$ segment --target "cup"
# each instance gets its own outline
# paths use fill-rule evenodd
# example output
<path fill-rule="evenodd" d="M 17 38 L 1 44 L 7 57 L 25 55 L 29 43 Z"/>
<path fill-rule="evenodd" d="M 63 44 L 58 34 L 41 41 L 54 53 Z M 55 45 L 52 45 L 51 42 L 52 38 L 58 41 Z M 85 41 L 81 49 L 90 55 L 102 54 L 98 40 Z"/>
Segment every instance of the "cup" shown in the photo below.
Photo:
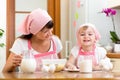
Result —
<path fill-rule="evenodd" d="M 92 72 L 92 57 L 90 56 L 80 56 L 78 60 L 79 60 L 79 66 L 80 72 L 87 73 Z"/>
<path fill-rule="evenodd" d="M 32 52 L 32 50 L 24 50 L 23 53 L 23 58 L 21 62 L 20 68 L 22 72 L 27 73 L 31 73 L 35 72 L 36 68 L 36 61 Z"/>

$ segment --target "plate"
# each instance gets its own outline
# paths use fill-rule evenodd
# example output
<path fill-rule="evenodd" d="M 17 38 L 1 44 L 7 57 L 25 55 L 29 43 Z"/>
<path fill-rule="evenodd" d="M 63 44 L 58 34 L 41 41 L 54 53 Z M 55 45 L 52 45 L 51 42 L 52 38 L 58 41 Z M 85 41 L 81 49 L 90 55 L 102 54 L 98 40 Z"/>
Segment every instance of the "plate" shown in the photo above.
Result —
<path fill-rule="evenodd" d="M 73 69 L 75 70 L 71 69 L 66 69 L 68 68 L 64 69 L 65 71 L 74 72 L 79 72 L 79 69 Z"/>

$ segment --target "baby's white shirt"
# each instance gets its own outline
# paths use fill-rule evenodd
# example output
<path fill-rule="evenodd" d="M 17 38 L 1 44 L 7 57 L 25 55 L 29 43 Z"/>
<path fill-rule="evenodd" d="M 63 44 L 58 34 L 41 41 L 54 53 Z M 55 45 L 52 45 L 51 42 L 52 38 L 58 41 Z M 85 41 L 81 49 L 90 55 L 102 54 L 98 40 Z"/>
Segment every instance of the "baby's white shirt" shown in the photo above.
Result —
<path fill-rule="evenodd" d="M 100 61 L 101 60 L 105 58 L 107 53 L 105 49 L 102 47 L 100 47 L 96 46 L 95 51 L 95 56 L 98 64 Z M 71 54 L 76 58 L 77 58 L 79 51 L 80 47 L 76 45 L 77 46 L 74 46 L 71 50 Z"/>

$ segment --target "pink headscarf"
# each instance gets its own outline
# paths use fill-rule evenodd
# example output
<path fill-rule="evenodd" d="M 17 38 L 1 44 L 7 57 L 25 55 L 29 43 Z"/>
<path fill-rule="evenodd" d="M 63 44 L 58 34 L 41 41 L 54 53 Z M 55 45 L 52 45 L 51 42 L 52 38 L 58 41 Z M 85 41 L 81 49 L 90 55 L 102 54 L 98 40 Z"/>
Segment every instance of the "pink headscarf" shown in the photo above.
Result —
<path fill-rule="evenodd" d="M 78 28 L 76 32 L 77 40 L 77 45 L 81 46 L 80 45 L 78 38 L 79 34 L 79 31 L 82 27 L 87 26 L 92 28 L 95 34 L 96 40 L 96 41 L 100 40 L 101 37 L 100 34 L 96 28 L 95 25 L 94 25 L 90 23 L 87 23 L 83 24 Z"/>
<path fill-rule="evenodd" d="M 48 11 L 43 10 L 39 8 L 35 10 L 34 10 L 29 14 L 26 16 L 22 23 L 19 27 L 18 32 L 19 30 L 22 34 L 26 35 L 31 34 L 29 33 L 35 34 L 41 30 L 51 19 L 52 21 L 52 19 L 47 12 Z"/>

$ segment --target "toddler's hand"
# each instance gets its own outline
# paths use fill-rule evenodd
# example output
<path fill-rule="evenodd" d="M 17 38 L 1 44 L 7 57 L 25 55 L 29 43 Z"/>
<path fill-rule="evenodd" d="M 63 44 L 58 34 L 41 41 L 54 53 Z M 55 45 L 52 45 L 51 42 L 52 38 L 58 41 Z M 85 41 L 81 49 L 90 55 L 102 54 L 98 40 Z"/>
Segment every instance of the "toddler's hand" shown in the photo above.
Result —
<path fill-rule="evenodd" d="M 103 70 L 107 70 L 108 71 L 112 69 L 113 67 L 113 65 L 108 58 L 105 59 L 100 61 L 99 65 L 101 65 L 103 69 Z"/>
<path fill-rule="evenodd" d="M 96 71 L 98 70 L 102 70 L 102 66 L 100 65 L 93 65 L 92 69 Z"/>
<path fill-rule="evenodd" d="M 69 63 L 67 66 L 67 69 L 72 69 L 73 70 L 77 69 L 75 65 Z"/>

